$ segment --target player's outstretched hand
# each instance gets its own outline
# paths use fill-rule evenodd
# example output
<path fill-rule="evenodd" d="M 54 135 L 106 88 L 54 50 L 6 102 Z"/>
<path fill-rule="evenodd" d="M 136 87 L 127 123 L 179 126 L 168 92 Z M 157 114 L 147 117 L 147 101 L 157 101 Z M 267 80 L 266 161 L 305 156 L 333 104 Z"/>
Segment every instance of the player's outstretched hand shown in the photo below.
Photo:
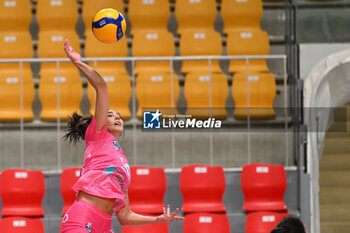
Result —
<path fill-rule="evenodd" d="M 65 39 L 64 44 L 64 49 L 67 55 L 73 63 L 77 63 L 75 62 L 81 61 L 81 57 L 79 53 L 78 53 L 72 48 L 68 39 Z"/>
<path fill-rule="evenodd" d="M 170 209 L 170 205 L 167 205 L 167 208 L 163 207 L 163 214 L 157 217 L 157 222 L 161 223 L 162 222 L 170 222 L 178 220 L 183 220 L 184 218 L 185 217 L 176 216 L 176 215 L 179 210 L 178 207 L 171 215 Z"/>

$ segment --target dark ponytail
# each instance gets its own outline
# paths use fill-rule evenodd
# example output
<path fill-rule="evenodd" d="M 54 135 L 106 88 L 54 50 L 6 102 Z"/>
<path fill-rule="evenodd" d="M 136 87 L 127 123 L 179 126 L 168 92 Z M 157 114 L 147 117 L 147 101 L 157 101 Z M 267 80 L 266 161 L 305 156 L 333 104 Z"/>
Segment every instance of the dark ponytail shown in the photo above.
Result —
<path fill-rule="evenodd" d="M 90 114 L 86 116 L 82 116 L 80 115 L 76 112 L 74 112 L 68 119 L 68 125 L 67 123 L 66 133 L 63 137 L 63 139 L 75 144 L 81 140 L 84 140 L 86 130 L 90 123 L 93 117 L 92 114 Z"/>

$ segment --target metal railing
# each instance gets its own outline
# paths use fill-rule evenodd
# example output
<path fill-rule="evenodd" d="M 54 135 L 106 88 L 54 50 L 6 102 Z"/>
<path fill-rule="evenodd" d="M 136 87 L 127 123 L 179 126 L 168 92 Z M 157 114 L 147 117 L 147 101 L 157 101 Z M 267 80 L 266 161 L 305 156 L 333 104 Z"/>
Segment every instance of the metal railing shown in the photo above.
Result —
<path fill-rule="evenodd" d="M 133 155 L 134 163 L 137 163 L 138 158 L 137 154 L 137 127 L 136 104 L 136 94 L 135 87 L 136 79 L 134 71 L 136 61 L 170 61 L 171 86 L 173 83 L 173 77 L 174 73 L 173 66 L 174 61 L 207 60 L 209 65 L 209 104 L 212 105 L 211 74 L 211 65 L 213 60 L 225 61 L 230 60 L 245 60 L 247 67 L 246 71 L 248 77 L 250 72 L 249 65 L 249 60 L 259 60 L 263 59 L 270 60 L 280 60 L 283 64 L 283 84 L 284 94 L 283 98 L 284 110 L 285 144 L 285 166 L 289 166 L 288 161 L 288 127 L 287 111 L 288 106 L 287 75 L 286 71 L 287 61 L 287 55 L 269 55 L 265 56 L 190 56 L 182 57 L 178 56 L 172 57 L 130 57 L 96 58 L 81 58 L 85 62 L 94 62 L 95 66 L 98 72 L 97 62 L 110 61 L 123 62 L 131 62 L 131 66 L 132 102 L 132 118 L 131 118 L 133 133 Z M 57 63 L 57 76 L 60 77 L 60 63 L 71 61 L 67 58 L 34 58 L 32 59 L 0 59 L 0 63 L 19 63 L 20 75 L 22 76 L 23 63 Z M 23 113 L 23 82 L 22 77 L 20 77 L 20 88 L 21 92 L 20 96 L 21 100 L 20 104 L 21 108 L 20 133 L 20 166 L 25 168 L 24 161 L 24 139 L 23 134 L 24 130 Z M 57 117 L 57 169 L 61 171 L 61 139 L 60 130 L 61 126 L 60 117 Z M 249 110 L 248 111 L 247 122 L 247 145 L 248 163 L 251 163 L 251 122 Z M 213 135 L 211 131 L 209 133 L 209 150 L 210 164 L 213 164 L 214 149 L 213 148 Z M 171 147 L 172 159 L 171 163 L 173 168 L 175 168 L 176 154 L 174 131 L 172 134 L 172 142 Z M 171 105 L 176 107 L 174 96 L 173 87 L 171 87 Z M 247 103 L 248 109 L 249 109 L 250 103 L 249 95 L 248 93 Z M 59 95 L 57 95 L 57 108 L 59 112 Z M 57 84 L 57 93 L 59 93 L 60 89 L 59 81 Z M 249 79 L 247 79 L 247 89 L 249 94 Z"/>

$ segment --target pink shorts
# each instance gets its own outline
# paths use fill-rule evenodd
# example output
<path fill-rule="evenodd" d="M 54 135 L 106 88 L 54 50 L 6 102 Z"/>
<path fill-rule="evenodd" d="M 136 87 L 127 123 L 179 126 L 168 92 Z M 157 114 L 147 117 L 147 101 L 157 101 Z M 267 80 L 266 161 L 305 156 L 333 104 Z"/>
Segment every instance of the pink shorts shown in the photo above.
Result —
<path fill-rule="evenodd" d="M 114 233 L 112 226 L 112 215 L 107 214 L 102 211 L 92 204 L 81 199 L 77 199 L 71 207 L 63 217 L 61 221 L 60 233 Z"/>

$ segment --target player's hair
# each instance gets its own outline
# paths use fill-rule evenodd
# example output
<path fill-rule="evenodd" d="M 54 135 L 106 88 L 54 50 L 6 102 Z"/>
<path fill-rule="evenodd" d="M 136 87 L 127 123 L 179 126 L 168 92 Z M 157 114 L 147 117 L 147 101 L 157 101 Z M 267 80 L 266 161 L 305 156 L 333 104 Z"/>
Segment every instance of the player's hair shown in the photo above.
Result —
<path fill-rule="evenodd" d="M 85 133 L 89 125 L 92 120 L 93 116 L 91 113 L 88 115 L 84 116 L 80 115 L 76 112 L 74 112 L 70 117 L 69 115 L 67 127 L 65 131 L 66 133 L 63 137 L 64 140 L 68 140 L 70 144 L 71 143 L 75 144 L 81 140 L 84 140 L 85 136 Z"/>
<path fill-rule="evenodd" d="M 306 233 L 306 231 L 304 225 L 300 219 L 296 217 L 290 216 L 289 217 L 285 217 L 271 232 L 272 233 Z"/>

